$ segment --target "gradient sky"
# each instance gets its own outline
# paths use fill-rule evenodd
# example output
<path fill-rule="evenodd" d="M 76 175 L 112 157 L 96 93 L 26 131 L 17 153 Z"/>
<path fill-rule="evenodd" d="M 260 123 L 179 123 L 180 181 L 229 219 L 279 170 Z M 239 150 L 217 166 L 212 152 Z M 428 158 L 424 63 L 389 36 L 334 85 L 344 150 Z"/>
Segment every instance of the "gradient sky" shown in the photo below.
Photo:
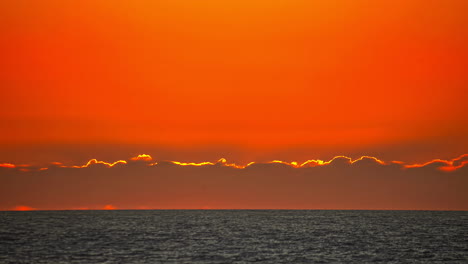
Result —
<path fill-rule="evenodd" d="M 303 0 L 161 0 L 157 1 L 77 0 L 5 0 L 0 2 L 0 115 L 0 163 L 44 165 L 54 161 L 78 166 L 93 158 L 110 162 L 148 152 L 158 160 L 175 160 L 191 162 L 214 161 L 222 157 L 242 164 L 280 159 L 290 162 L 312 159 L 330 159 L 338 155 L 352 156 L 371 155 L 388 161 L 401 160 L 411 164 L 439 158 L 450 160 L 467 152 L 468 146 L 468 44 L 468 0 L 394 0 L 317 1 Z"/>

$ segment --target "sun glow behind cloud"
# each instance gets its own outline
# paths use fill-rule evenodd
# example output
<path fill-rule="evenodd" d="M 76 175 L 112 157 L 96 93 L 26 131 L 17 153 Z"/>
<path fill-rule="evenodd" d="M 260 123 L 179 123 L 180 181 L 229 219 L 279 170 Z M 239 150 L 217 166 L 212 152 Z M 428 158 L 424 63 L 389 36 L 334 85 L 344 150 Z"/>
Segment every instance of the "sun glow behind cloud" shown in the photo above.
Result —
<path fill-rule="evenodd" d="M 207 161 L 203 162 L 193 162 L 165 161 L 153 162 L 153 156 L 146 154 L 140 154 L 140 155 L 130 158 L 129 161 L 124 160 L 120 160 L 113 162 L 100 161 L 96 159 L 92 159 L 82 165 L 65 165 L 59 162 L 54 162 L 50 163 L 53 167 L 68 168 L 73 168 L 77 169 L 82 168 L 86 168 L 98 164 L 102 164 L 109 168 L 119 165 L 124 165 L 129 163 L 127 162 L 146 162 L 147 166 L 156 166 L 161 163 L 169 163 L 180 166 L 192 166 L 196 167 L 205 166 L 214 166 L 216 165 L 240 169 L 244 169 L 255 164 L 281 164 L 289 166 L 293 168 L 301 168 L 321 166 L 326 166 L 331 164 L 337 160 L 344 160 L 349 164 L 353 164 L 365 160 L 369 160 L 383 166 L 394 164 L 399 165 L 401 169 L 420 168 L 435 164 L 441 164 L 437 168 L 442 171 L 448 172 L 456 170 L 461 168 L 468 164 L 468 154 L 464 154 L 456 158 L 450 160 L 434 159 L 430 161 L 422 163 L 406 163 L 402 161 L 396 161 L 386 162 L 371 156 L 362 156 L 355 159 L 345 156 L 336 156 L 327 161 L 318 159 L 311 159 L 303 162 L 293 161 L 290 162 L 278 160 L 274 160 L 267 162 L 258 162 L 252 161 L 245 164 L 241 164 L 229 163 L 226 159 L 222 158 L 214 162 Z M 19 167 L 31 167 L 31 165 L 16 165 L 7 163 L 3 163 L 3 167 L 0 163 L 0 167 L 13 169 Z M 49 169 L 45 167 L 38 168 L 35 170 L 44 170 Z M 26 172 L 34 169 L 25 169 L 18 169 Z"/>
<path fill-rule="evenodd" d="M 158 160 L 147 154 L 142 154 L 123 162 L 102 162 L 93 160 L 83 165 L 64 165 L 60 163 L 51 164 L 47 170 L 39 170 L 33 166 L 26 167 L 0 167 L 0 181 L 4 183 L 0 188 L 0 210 L 90 210 L 139 209 L 198 209 L 202 208 L 223 209 L 395 209 L 452 210 L 468 210 L 468 197 L 464 189 L 468 182 L 467 173 L 467 154 L 448 160 L 435 159 L 424 163 L 406 163 L 399 161 L 384 161 L 371 156 L 363 156 L 355 159 L 344 156 L 337 156 L 329 160 L 314 159 L 301 162 L 273 160 L 269 162 L 252 162 L 244 164 L 234 164 L 222 159 L 212 162 L 183 162 Z"/>

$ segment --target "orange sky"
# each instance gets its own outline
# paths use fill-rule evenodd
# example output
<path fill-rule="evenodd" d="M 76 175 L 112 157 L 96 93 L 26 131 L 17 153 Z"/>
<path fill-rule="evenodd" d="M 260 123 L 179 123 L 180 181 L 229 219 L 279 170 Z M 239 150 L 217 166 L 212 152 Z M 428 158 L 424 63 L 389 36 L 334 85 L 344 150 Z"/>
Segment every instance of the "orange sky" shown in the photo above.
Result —
<path fill-rule="evenodd" d="M 468 144 L 467 92 L 468 78 L 468 2 L 464 0 L 383 0 L 328 1 L 290 0 L 161 0 L 157 1 L 75 0 L 6 0 L 0 2 L 0 116 L 0 163 L 44 163 L 53 161 L 83 163 L 92 158 L 115 160 L 146 152 L 163 159 L 190 161 L 216 160 L 222 157 L 241 163 L 277 159 L 302 161 L 314 158 L 329 159 L 337 155 L 371 155 L 386 159 L 422 162 L 436 158 L 451 159 L 467 152 Z"/>
<path fill-rule="evenodd" d="M 156 144 L 168 146 L 219 145 L 238 145 L 244 148 L 286 148 L 294 146 L 323 146 L 336 149 L 381 144 L 402 144 L 414 142 L 453 144 L 453 156 L 461 154 L 467 146 L 466 88 L 468 81 L 468 65 L 466 1 L 280 1 L 214 1 L 173 0 L 161 1 L 15 1 L 1 2 L 0 78 L 2 89 L 1 105 L 2 125 L 0 142 L 4 144 L 59 143 L 81 143 Z"/>

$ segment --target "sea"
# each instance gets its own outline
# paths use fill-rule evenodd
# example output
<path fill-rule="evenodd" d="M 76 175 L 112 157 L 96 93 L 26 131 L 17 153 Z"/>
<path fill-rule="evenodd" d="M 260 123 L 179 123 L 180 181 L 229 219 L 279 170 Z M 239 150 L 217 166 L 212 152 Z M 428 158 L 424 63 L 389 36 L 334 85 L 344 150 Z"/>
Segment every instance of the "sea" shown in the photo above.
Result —
<path fill-rule="evenodd" d="M 97 211 L 46 211 L 0 212 L 0 263 L 375 263 L 468 263 L 468 212 L 446 211 L 388 211 L 320 210 L 117 210 Z"/>

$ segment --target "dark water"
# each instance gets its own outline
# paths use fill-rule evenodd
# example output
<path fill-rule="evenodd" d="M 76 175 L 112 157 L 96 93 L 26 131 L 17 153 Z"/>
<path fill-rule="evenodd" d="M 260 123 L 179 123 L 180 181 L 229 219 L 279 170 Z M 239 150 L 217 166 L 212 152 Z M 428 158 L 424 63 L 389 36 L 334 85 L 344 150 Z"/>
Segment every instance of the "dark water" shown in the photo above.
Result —
<path fill-rule="evenodd" d="M 252 262 L 269 263 L 327 263 L 331 262 L 354 263 L 372 262 L 451 263 L 468 263 L 468 212 L 392 211 L 312 211 L 260 210 L 176 210 L 170 211 L 150 210 L 146 211 L 62 211 L 0 212 L 0 263 L 248 263 Z"/>

